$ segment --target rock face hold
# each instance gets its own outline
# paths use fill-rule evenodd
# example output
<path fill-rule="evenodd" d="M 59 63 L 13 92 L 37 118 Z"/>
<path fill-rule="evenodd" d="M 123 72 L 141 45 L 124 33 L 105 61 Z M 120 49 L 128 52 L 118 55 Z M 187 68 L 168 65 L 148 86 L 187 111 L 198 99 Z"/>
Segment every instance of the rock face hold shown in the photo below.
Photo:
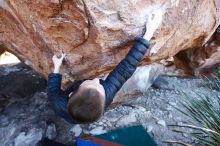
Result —
<path fill-rule="evenodd" d="M 110 1 L 106 0 L 79 0 L 75 1 L 67 0 L 37 0 L 33 1 L 27 0 L 0 0 L 0 48 L 3 48 L 15 54 L 19 59 L 27 64 L 46 77 L 48 73 L 52 71 L 52 63 L 51 59 L 54 53 L 58 53 L 62 50 L 68 55 L 63 69 L 64 75 L 64 82 L 67 83 L 76 79 L 89 78 L 100 75 L 112 69 L 126 54 L 136 38 L 142 36 L 145 31 L 145 26 L 148 15 L 154 9 L 160 9 L 164 11 L 164 16 L 163 21 L 155 34 L 150 51 L 147 53 L 146 58 L 143 62 L 155 61 L 173 56 L 182 50 L 193 48 L 199 48 L 208 41 L 220 23 L 220 0 L 202 0 L 198 1 L 188 0 L 156 0 L 150 1 L 138 0 L 120 1 L 114 0 Z"/>

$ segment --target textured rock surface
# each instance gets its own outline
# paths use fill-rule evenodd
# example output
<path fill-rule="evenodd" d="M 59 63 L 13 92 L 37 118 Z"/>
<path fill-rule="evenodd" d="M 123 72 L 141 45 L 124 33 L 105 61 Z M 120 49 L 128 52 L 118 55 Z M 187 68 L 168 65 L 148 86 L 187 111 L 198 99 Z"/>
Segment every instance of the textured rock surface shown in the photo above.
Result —
<path fill-rule="evenodd" d="M 6 50 L 0 49 L 0 55 L 2 55 L 5 51 Z"/>
<path fill-rule="evenodd" d="M 213 72 L 213 69 L 215 69 L 220 66 L 220 25 L 212 37 L 208 42 L 208 43 L 204 45 L 204 47 L 192 49 L 184 51 L 181 52 L 176 55 L 175 60 L 177 64 L 177 67 L 181 68 L 188 72 L 191 72 L 191 74 L 197 74 L 195 75 L 201 74 L 205 74 Z"/>
<path fill-rule="evenodd" d="M 114 103 L 113 105 L 114 107 L 114 104 L 122 103 L 131 99 L 138 96 L 143 95 L 144 92 L 152 85 L 156 78 L 160 75 L 165 71 L 165 67 L 161 64 L 154 63 L 154 64 L 147 65 L 143 67 L 138 67 L 134 73 L 122 87 L 117 93 L 114 98 L 113 103 Z"/>
<path fill-rule="evenodd" d="M 0 96 L 2 96 L 6 98 L 12 97 L 23 98 L 28 97 L 32 97 L 35 92 L 40 91 L 45 91 L 46 87 L 47 84 L 45 79 L 26 65 L 21 63 L 18 64 L 10 66 L 5 65 L 4 67 L 0 67 Z"/>
<path fill-rule="evenodd" d="M 144 33 L 145 25 L 148 15 L 152 9 L 164 9 L 164 15 L 163 22 L 155 34 L 152 47 L 147 56 L 153 61 L 172 56 L 182 50 L 190 48 L 199 48 L 210 38 L 220 23 L 220 0 L 202 0 L 198 1 L 188 0 L 157 0 L 147 1 L 141 0 L 119 1 L 114 0 L 110 1 L 106 0 L 79 0 L 75 1 L 67 0 L 37 0 L 33 1 L 27 0 L 0 0 L 0 48 L 5 48 L 12 52 L 24 62 L 45 76 L 51 71 L 52 65 L 51 58 L 53 54 L 63 50 L 68 56 L 64 68 L 64 81 L 66 84 L 70 80 L 97 76 L 112 69 L 125 55 L 135 39 Z M 150 59 L 146 59 L 145 62 Z"/>

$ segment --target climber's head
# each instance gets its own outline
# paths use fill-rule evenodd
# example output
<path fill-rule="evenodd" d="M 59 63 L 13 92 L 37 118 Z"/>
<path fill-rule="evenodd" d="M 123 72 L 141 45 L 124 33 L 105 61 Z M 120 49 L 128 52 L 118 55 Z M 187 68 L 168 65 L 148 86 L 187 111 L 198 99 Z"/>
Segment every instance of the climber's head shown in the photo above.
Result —
<path fill-rule="evenodd" d="M 96 121 L 102 114 L 104 110 L 105 104 L 105 91 L 103 87 L 99 82 L 99 79 L 98 78 L 91 80 L 87 80 L 82 83 L 75 93 L 73 93 L 70 97 L 68 104 L 68 111 L 71 117 L 75 120 L 80 123 L 88 123 Z"/>

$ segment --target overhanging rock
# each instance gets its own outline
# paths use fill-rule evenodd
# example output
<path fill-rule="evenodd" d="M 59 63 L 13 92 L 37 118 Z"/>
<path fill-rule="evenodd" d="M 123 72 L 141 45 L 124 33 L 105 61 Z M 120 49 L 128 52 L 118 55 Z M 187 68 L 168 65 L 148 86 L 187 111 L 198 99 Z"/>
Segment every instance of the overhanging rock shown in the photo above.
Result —
<path fill-rule="evenodd" d="M 53 67 L 51 59 L 54 53 L 59 53 L 62 49 L 67 55 L 67 59 L 63 68 L 64 76 L 64 82 L 67 83 L 76 79 L 89 78 L 105 73 L 112 69 L 126 54 L 136 38 L 142 36 L 145 31 L 145 26 L 148 15 L 154 9 L 163 9 L 164 13 L 163 22 L 155 33 L 152 42 L 151 48 L 147 54 L 143 64 L 152 61 L 152 62 L 173 56 L 182 50 L 193 48 L 200 48 L 212 36 L 220 22 L 220 0 L 201 0 L 197 1 L 191 0 L 152 0 L 154 1 L 138 0 L 121 1 L 115 0 L 78 0 L 74 1 L 68 0 L 37 0 L 33 1 L 27 0 L 0 0 L 0 45 L 17 56 L 21 60 L 46 77 Z"/>

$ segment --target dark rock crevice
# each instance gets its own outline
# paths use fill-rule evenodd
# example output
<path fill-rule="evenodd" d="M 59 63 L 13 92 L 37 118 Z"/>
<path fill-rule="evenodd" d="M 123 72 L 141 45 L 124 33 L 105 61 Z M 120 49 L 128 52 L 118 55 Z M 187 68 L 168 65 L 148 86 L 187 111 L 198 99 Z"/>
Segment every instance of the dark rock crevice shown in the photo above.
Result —
<path fill-rule="evenodd" d="M 33 96 L 34 93 L 35 95 L 35 92 L 45 91 L 47 82 L 46 81 L 45 79 L 26 65 L 21 63 L 14 65 L 5 65 L 1 67 L 0 68 L 0 103 L 2 106 L 10 102 L 8 101 L 14 98 L 21 99 L 27 99 Z M 0 107 L 2 111 L 4 108 L 4 107 Z"/>

